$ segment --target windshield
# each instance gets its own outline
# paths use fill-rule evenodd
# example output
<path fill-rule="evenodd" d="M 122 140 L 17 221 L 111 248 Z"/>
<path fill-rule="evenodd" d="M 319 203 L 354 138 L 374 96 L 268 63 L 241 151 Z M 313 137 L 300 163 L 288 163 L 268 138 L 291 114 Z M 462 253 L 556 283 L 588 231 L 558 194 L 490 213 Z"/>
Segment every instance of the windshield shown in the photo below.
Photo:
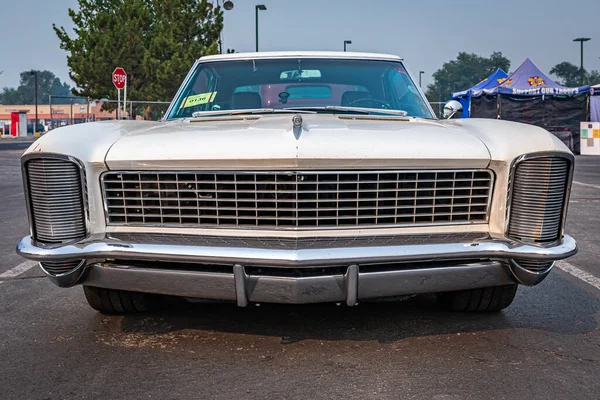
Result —
<path fill-rule="evenodd" d="M 199 63 L 174 102 L 167 119 L 201 116 L 204 111 L 208 115 L 216 111 L 262 109 L 284 110 L 289 109 L 305 109 L 320 112 L 355 112 L 360 107 L 384 114 L 392 110 L 404 111 L 410 117 L 433 118 L 429 108 L 401 62 L 342 59 L 298 59 L 290 58 L 222 61 Z"/>

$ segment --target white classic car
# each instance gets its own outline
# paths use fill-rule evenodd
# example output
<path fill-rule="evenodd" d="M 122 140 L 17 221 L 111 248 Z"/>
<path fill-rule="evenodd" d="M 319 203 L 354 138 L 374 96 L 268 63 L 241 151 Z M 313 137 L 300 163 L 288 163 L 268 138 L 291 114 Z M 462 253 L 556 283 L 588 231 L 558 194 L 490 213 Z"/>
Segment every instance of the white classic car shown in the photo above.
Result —
<path fill-rule="evenodd" d="M 195 62 L 161 122 L 114 121 L 85 124 L 56 129 L 38 140 L 23 154 L 22 163 L 31 231 L 17 246 L 18 253 L 37 262 L 52 281 L 62 288 L 82 284 L 90 306 L 104 313 L 146 311 L 162 295 L 236 302 L 240 306 L 263 302 L 286 303 L 336 302 L 353 306 L 363 301 L 435 292 L 444 309 L 467 311 L 497 311 L 513 302 L 518 285 L 536 285 L 548 275 L 555 261 L 576 254 L 576 242 L 563 231 L 575 158 L 558 138 L 537 127 L 495 120 L 458 119 L 438 120 L 401 59 L 391 55 L 323 52 L 280 52 L 207 56 Z M 444 108 L 449 117 L 461 112 L 455 102 Z"/>

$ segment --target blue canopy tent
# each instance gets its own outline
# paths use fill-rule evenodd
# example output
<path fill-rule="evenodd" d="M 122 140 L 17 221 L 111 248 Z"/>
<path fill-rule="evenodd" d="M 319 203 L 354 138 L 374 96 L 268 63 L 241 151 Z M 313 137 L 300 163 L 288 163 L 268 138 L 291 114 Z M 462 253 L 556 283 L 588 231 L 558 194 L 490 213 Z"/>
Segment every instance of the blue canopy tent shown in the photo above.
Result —
<path fill-rule="evenodd" d="M 553 133 L 558 137 L 575 153 L 579 153 L 579 130 L 580 122 L 587 120 L 588 112 L 587 103 L 590 86 L 574 87 L 566 87 L 559 85 L 542 72 L 530 59 L 526 59 L 509 77 L 494 87 L 477 90 L 472 90 L 471 99 L 470 118 L 491 118 L 526 123 L 539 126 Z"/>
<path fill-rule="evenodd" d="M 463 112 L 461 118 L 469 118 L 470 114 L 471 99 L 473 91 L 480 91 L 485 89 L 489 89 L 497 86 L 507 78 L 508 78 L 508 74 L 500 68 L 499 68 L 486 78 L 474 86 L 466 90 L 460 92 L 452 93 L 452 99 L 459 101 L 463 107 Z"/>
<path fill-rule="evenodd" d="M 545 96 L 553 97 L 554 96 L 575 96 L 590 92 L 590 86 L 572 87 L 565 87 L 555 82 L 546 75 L 528 58 L 508 78 L 492 88 L 483 89 L 480 91 L 474 91 L 473 96 L 488 95 L 492 95 L 498 93 L 508 95 L 528 97 Z"/>

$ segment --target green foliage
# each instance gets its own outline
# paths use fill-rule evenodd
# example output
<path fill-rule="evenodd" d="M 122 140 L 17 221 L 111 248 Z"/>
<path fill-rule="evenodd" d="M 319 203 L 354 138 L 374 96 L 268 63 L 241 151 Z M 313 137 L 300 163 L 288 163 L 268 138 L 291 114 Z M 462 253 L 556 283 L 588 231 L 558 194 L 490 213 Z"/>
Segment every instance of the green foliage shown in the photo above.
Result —
<path fill-rule="evenodd" d="M 20 75 L 20 85 L 16 88 L 11 88 L 5 87 L 0 94 L 0 104 L 35 104 L 35 73 L 38 77 L 38 104 L 48 104 L 49 100 L 49 95 L 58 96 L 72 96 L 69 85 L 63 82 L 50 71 L 23 71 Z M 71 101 L 68 99 L 53 99 L 52 102 L 56 104 L 66 104 Z"/>
<path fill-rule="evenodd" d="M 75 26 L 72 38 L 63 27 L 53 26 L 64 50 L 68 52 L 67 63 L 71 69 L 70 76 L 77 85 L 73 92 L 79 95 L 98 99 L 106 97 L 115 99 L 117 95 L 111 79 L 112 72 L 116 66 L 124 68 L 128 75 L 128 98 L 133 100 L 168 101 L 173 97 L 189 69 L 198 57 L 218 53 L 218 40 L 223 24 L 221 7 L 211 7 L 208 0 L 79 0 L 79 11 L 69 10 L 69 14 Z"/>
<path fill-rule="evenodd" d="M 575 87 L 582 86 L 581 77 L 581 72 L 580 67 L 565 61 L 554 66 L 549 72 L 557 77 L 557 82 L 564 86 L 571 87 Z M 583 85 L 592 85 L 600 83 L 600 72 L 596 70 L 589 72 L 587 72 L 584 67 L 583 74 Z"/>
<path fill-rule="evenodd" d="M 471 87 L 487 77 L 498 68 L 502 68 L 507 73 L 510 67 L 510 61 L 500 52 L 494 52 L 488 58 L 464 52 L 460 52 L 455 60 L 448 61 L 439 69 L 433 74 L 434 82 L 427 87 L 426 95 L 430 101 L 445 101 L 449 99 L 452 92 L 464 90 Z"/>
<path fill-rule="evenodd" d="M 600 84 L 600 71 L 596 70 L 592 70 L 592 71 L 588 73 L 587 78 L 588 84 L 593 85 L 595 85 Z"/>

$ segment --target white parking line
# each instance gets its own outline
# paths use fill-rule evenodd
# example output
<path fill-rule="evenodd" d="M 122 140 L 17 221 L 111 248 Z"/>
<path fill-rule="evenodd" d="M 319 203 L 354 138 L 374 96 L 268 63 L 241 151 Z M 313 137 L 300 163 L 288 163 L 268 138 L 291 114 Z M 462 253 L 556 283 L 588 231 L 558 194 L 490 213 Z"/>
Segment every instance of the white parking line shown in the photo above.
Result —
<path fill-rule="evenodd" d="M 19 197 L 24 195 L 24 192 L 22 191 L 15 193 L 11 195 L 5 197 L 5 199 L 13 198 L 15 197 Z"/>
<path fill-rule="evenodd" d="M 600 290 L 600 278 L 594 276 L 584 271 L 565 261 L 556 261 L 556 267 L 587 283 L 596 288 Z"/>
<path fill-rule="evenodd" d="M 33 261 L 26 261 L 22 263 L 11 269 L 0 274 L 0 279 L 11 278 L 13 278 L 20 275 L 24 273 L 36 265 L 37 265 L 37 263 Z M 0 280 L 0 284 L 4 282 Z"/>
<path fill-rule="evenodd" d="M 600 189 L 600 186 L 598 185 L 589 184 L 581 182 L 575 181 L 573 181 L 573 183 L 578 185 Z"/>

